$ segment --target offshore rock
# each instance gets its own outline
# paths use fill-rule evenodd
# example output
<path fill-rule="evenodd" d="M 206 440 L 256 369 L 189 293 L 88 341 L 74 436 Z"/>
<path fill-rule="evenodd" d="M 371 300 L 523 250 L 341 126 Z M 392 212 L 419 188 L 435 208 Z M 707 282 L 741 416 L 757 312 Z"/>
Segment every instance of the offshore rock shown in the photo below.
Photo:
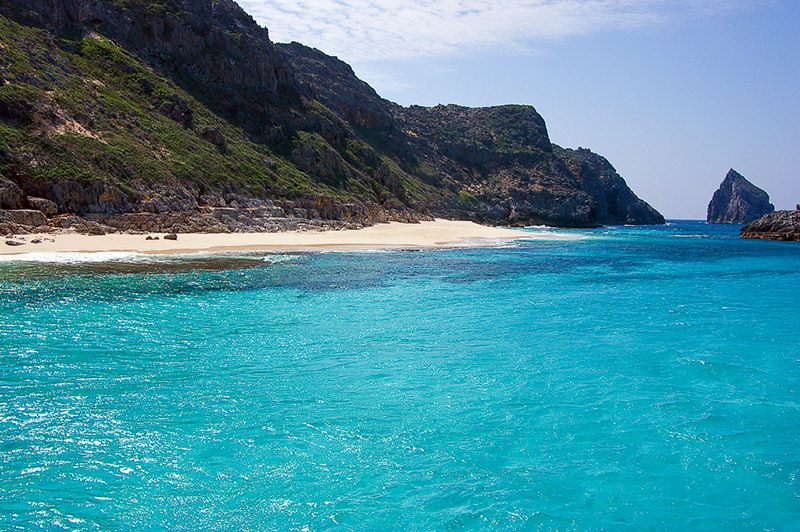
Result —
<path fill-rule="evenodd" d="M 800 241 L 800 209 L 792 211 L 786 210 L 776 211 L 762 217 L 743 226 L 740 231 L 741 238 L 756 239 L 780 240 L 782 241 Z"/>
<path fill-rule="evenodd" d="M 718 189 L 714 194 L 708 206 L 707 217 L 707 223 L 748 223 L 774 211 L 774 206 L 770 203 L 768 194 L 763 190 L 755 186 L 732 168 L 728 173 Z"/>

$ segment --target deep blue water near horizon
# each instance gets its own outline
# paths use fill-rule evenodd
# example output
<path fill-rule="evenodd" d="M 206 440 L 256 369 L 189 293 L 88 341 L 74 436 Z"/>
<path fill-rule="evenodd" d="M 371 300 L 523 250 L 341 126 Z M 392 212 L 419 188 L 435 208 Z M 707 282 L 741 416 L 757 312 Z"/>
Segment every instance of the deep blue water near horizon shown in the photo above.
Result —
<path fill-rule="evenodd" d="M 582 241 L 521 242 L 498 248 L 417 252 L 151 257 L 88 263 L 0 262 L 0 530 L 556 530 L 797 530 L 800 517 L 800 243 L 738 240 L 738 226 L 712 226 L 691 221 L 658 227 L 615 227 L 581 231 Z"/>

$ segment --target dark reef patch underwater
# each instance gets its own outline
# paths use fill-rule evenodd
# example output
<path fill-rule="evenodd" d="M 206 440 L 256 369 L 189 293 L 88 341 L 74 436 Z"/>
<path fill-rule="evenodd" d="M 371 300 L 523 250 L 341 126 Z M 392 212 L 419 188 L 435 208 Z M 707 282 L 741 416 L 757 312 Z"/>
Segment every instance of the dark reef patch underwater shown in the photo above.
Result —
<path fill-rule="evenodd" d="M 4 530 L 681 530 L 790 530 L 800 516 L 800 332 L 797 327 L 797 296 L 800 292 L 800 244 L 739 240 L 737 227 L 677 221 L 661 227 L 614 227 L 580 231 L 587 239 L 564 242 L 521 242 L 498 248 L 408 253 L 342 253 L 160 257 L 123 256 L 99 262 L 0 262 L 0 527 Z"/>

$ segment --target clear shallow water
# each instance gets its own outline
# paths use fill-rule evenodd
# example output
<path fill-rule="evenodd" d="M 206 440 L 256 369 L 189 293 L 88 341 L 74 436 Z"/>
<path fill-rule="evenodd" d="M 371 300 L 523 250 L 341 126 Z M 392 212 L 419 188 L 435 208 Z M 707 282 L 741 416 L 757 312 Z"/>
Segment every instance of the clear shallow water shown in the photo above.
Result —
<path fill-rule="evenodd" d="M 341 253 L 164 258 L 138 257 L 102 262 L 0 262 L 0 530 L 721 530 L 793 530 L 800 516 L 800 244 L 738 240 L 736 227 L 680 222 L 657 228 L 608 228 L 579 232 L 589 238 L 567 242 L 525 242 L 504 248 L 410 253 Z"/>

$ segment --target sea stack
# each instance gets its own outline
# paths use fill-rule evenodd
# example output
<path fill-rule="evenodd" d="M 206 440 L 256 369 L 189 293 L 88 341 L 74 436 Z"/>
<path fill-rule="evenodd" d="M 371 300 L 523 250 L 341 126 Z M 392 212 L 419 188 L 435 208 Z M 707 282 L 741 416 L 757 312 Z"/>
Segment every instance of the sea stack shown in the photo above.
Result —
<path fill-rule="evenodd" d="M 765 215 L 774 212 L 775 208 L 769 201 L 769 195 L 763 190 L 755 186 L 744 177 L 733 169 L 730 169 L 718 190 L 714 193 L 707 210 L 707 223 L 739 223 L 744 224 L 760 218 Z"/>

